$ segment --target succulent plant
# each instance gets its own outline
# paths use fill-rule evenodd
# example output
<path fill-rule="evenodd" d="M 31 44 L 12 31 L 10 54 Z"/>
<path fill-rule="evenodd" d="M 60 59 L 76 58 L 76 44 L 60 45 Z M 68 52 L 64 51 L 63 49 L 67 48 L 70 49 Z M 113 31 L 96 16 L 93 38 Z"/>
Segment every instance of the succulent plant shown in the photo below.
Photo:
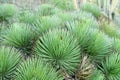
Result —
<path fill-rule="evenodd" d="M 40 59 L 35 59 L 37 58 L 33 59 L 29 59 L 21 63 L 20 67 L 19 65 L 15 73 L 16 77 L 15 75 L 15 80 L 63 80 L 63 77 L 58 74 L 49 64 L 45 63 Z"/>
<path fill-rule="evenodd" d="M 15 24 L 12 24 L 10 28 L 8 28 L 4 34 L 2 36 L 2 44 L 3 44 L 14 47 L 22 51 L 25 55 L 28 55 L 32 52 L 30 52 L 32 48 L 33 43 L 32 45 L 33 41 L 34 43 L 34 38 L 36 37 L 34 33 L 31 28 L 24 24 L 17 23 L 13 23 Z"/>
<path fill-rule="evenodd" d="M 10 18 L 14 16 L 15 16 L 15 15 L 17 12 L 17 7 L 15 5 L 11 4 L 1 4 L 0 7 L 0 21 L 8 21 L 9 19 Z"/>
<path fill-rule="evenodd" d="M 16 69 L 19 64 L 21 59 L 20 52 L 14 48 L 2 46 L 0 46 L 0 80 L 13 80 L 13 77 L 14 79 Z"/>
<path fill-rule="evenodd" d="M 106 80 L 119 80 L 120 78 L 120 66 L 119 68 L 120 64 L 120 54 L 118 53 L 112 53 L 112 54 L 106 57 L 104 62 L 102 62 L 102 65 L 103 69 L 102 70 L 105 75 Z"/>
<path fill-rule="evenodd" d="M 41 58 L 45 59 L 45 61 L 49 63 L 57 70 L 57 69 L 60 70 L 60 69 L 65 71 L 69 74 L 73 74 L 71 73 L 75 72 L 77 66 L 78 66 L 80 59 L 80 48 L 78 44 L 77 39 L 76 39 L 72 36 L 67 31 L 63 29 L 62 30 L 60 29 L 53 29 L 55 30 L 50 30 L 45 34 L 41 37 L 39 39 L 36 44 L 35 49 L 34 49 L 36 54 Z"/>
<path fill-rule="evenodd" d="M 99 8 L 96 4 L 88 3 L 83 4 L 80 8 L 81 9 L 84 11 L 92 13 L 96 18 L 100 17 L 101 13 L 101 12 Z"/>

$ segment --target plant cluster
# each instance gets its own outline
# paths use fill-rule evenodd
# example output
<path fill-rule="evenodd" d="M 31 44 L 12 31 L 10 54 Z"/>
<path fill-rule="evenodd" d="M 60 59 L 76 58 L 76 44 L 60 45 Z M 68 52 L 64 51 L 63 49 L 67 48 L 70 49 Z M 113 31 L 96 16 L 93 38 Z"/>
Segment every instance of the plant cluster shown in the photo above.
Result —
<path fill-rule="evenodd" d="M 112 25 L 110 24 L 114 22 L 109 23 L 108 21 L 104 22 L 100 20 L 101 16 L 103 15 L 98 7 L 94 4 L 88 3 L 81 5 L 78 11 L 75 11 L 72 5 L 72 2 L 68 0 L 64 0 L 66 2 L 61 2 L 62 0 L 51 0 L 50 4 L 43 4 L 39 6 L 34 10 L 22 9 L 12 4 L 4 4 L 0 5 L 0 80 L 120 80 L 120 38 L 119 27 L 116 26 L 116 24 Z M 104 19 L 107 17 L 103 17 Z"/>

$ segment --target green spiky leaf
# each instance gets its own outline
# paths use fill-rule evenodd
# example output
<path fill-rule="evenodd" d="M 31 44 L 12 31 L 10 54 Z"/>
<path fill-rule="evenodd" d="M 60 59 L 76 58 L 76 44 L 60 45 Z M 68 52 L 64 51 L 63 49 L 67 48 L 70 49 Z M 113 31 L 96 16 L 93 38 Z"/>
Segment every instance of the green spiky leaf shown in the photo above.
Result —
<path fill-rule="evenodd" d="M 120 78 L 120 54 L 116 53 L 114 53 L 112 54 L 107 57 L 106 57 L 104 62 L 102 62 L 103 70 L 103 71 L 105 75 L 107 80 L 119 80 Z"/>
<path fill-rule="evenodd" d="M 76 22 L 72 22 L 67 24 L 68 28 L 76 37 L 77 39 L 78 37 L 79 43 L 80 45 L 82 50 L 90 56 L 91 56 L 94 61 L 94 58 L 96 62 L 96 60 L 98 61 L 100 61 L 96 59 L 102 59 L 102 57 L 103 57 L 108 53 L 109 53 L 111 45 L 108 37 L 102 33 L 95 29 L 93 29 L 91 28 L 91 24 L 90 22 L 85 20 L 86 21 Z"/>
<path fill-rule="evenodd" d="M 36 29 L 37 34 L 42 34 L 52 28 L 59 27 L 60 27 L 60 26 L 62 23 L 62 21 L 59 17 L 55 16 L 46 16 L 42 17 L 40 19 L 36 20 L 36 23 L 35 21 L 33 25 L 35 26 L 35 31 Z"/>
<path fill-rule="evenodd" d="M 112 48 L 113 52 L 115 52 L 120 53 L 120 40 L 118 39 L 113 39 Z"/>
<path fill-rule="evenodd" d="M 110 51 L 111 44 L 109 40 L 108 36 L 107 36 L 102 33 L 98 31 L 94 31 L 91 35 L 91 36 L 87 44 L 85 45 L 88 45 L 87 49 L 87 53 L 91 56 L 96 59 L 98 59 L 98 62 L 100 58 L 101 59 L 107 55 L 108 55 L 108 54 L 111 50 Z"/>
<path fill-rule="evenodd" d="M 38 6 L 36 10 L 36 14 L 40 16 L 46 16 L 55 14 L 61 12 L 61 10 L 52 5 L 48 4 L 43 4 L 39 6 Z"/>
<path fill-rule="evenodd" d="M 40 57 L 44 59 L 49 63 L 55 68 L 57 69 L 61 69 L 67 71 L 69 73 L 71 73 L 75 71 L 80 59 L 80 51 L 79 46 L 76 39 L 65 30 L 55 29 L 53 30 L 48 31 L 43 37 L 42 37 L 37 41 L 35 49 L 36 54 L 40 56 Z"/>
<path fill-rule="evenodd" d="M 30 11 L 26 10 L 24 10 L 20 12 L 19 17 L 20 22 L 22 22 L 26 23 L 31 24 L 35 21 L 36 17 L 34 13 Z"/>
<path fill-rule="evenodd" d="M 74 9 L 73 5 L 72 0 L 50 0 L 50 2 L 59 8 L 65 10 L 73 10 Z"/>
<path fill-rule="evenodd" d="M 89 80 L 104 80 L 105 78 L 103 73 L 99 70 L 95 70 L 88 79 Z"/>
<path fill-rule="evenodd" d="M 19 53 L 16 49 L 8 47 L 2 46 L 0 46 L 0 80 L 13 80 L 15 69 L 16 71 L 16 68 L 20 61 L 21 57 L 20 56 L 20 51 Z"/>
<path fill-rule="evenodd" d="M 29 60 L 25 61 L 17 68 L 15 80 L 62 80 L 64 79 L 60 76 L 58 74 L 52 67 L 39 59 L 27 59 Z"/>
<path fill-rule="evenodd" d="M 12 24 L 10 28 L 7 29 L 4 35 L 2 35 L 2 39 L 3 43 L 2 41 L 3 44 L 12 46 L 19 49 L 20 50 L 21 50 L 25 53 L 29 53 L 30 49 L 31 51 L 32 43 L 35 41 L 33 41 L 35 37 L 35 35 L 32 31 L 32 29 L 24 24 L 20 24 L 16 23 L 14 24 Z"/>
<path fill-rule="evenodd" d="M 12 17 L 16 14 L 17 10 L 17 7 L 15 5 L 11 4 L 1 4 L 0 7 L 0 22 L 2 19 L 2 21 L 6 20 L 11 17 Z"/>
<path fill-rule="evenodd" d="M 100 17 L 101 13 L 99 7 L 95 4 L 90 3 L 86 3 L 84 4 L 80 7 L 83 11 L 84 11 L 92 13 L 96 18 Z"/>

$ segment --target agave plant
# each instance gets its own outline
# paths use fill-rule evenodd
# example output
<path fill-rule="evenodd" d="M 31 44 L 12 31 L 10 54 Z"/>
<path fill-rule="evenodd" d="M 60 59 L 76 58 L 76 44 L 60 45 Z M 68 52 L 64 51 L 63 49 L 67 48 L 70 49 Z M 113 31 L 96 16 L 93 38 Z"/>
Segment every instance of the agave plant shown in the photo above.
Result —
<path fill-rule="evenodd" d="M 50 0 L 50 2 L 59 8 L 65 10 L 73 10 L 74 8 L 72 0 L 61 0 L 63 1 L 59 0 Z"/>
<path fill-rule="evenodd" d="M 55 69 L 62 70 L 68 73 L 69 74 L 73 74 L 71 73 L 75 72 L 76 68 L 77 67 L 80 60 L 80 48 L 76 39 L 65 30 L 61 29 L 63 30 L 57 29 L 52 30 L 48 31 L 46 34 L 45 33 L 43 37 L 39 37 L 41 38 L 37 41 L 34 51 L 35 49 L 35 53 L 52 65 Z"/>
<path fill-rule="evenodd" d="M 34 22 L 33 24 L 37 33 L 38 34 L 42 34 L 52 28 L 59 27 L 60 27 L 61 23 L 62 25 L 62 20 L 57 16 L 50 16 L 52 17 L 48 16 L 43 16 L 45 17 L 42 17 Z"/>
<path fill-rule="evenodd" d="M 14 16 L 17 12 L 17 7 L 15 5 L 9 4 L 1 4 L 0 7 L 0 21 L 8 21 L 8 18 L 10 18 Z"/>
<path fill-rule="evenodd" d="M 60 12 L 62 13 L 55 14 L 63 21 L 61 22 L 65 23 L 69 21 L 73 20 L 73 17 L 71 13 L 67 12 L 66 13 Z"/>
<path fill-rule="evenodd" d="M 120 40 L 118 39 L 113 39 L 112 46 L 112 51 L 115 52 L 120 53 Z"/>
<path fill-rule="evenodd" d="M 28 10 L 24 10 L 20 12 L 19 17 L 20 22 L 22 22 L 26 23 L 31 24 L 35 21 L 36 17 L 36 15 L 32 12 Z"/>
<path fill-rule="evenodd" d="M 61 12 L 61 10 L 52 5 L 48 4 L 43 4 L 39 6 L 38 6 L 36 10 L 36 14 L 40 16 L 46 16 L 55 14 Z"/>
<path fill-rule="evenodd" d="M 120 38 L 119 28 L 118 28 L 114 25 L 110 24 L 107 22 L 102 22 L 99 27 L 99 29 L 110 37 L 113 38 Z"/>
<path fill-rule="evenodd" d="M 95 61 L 99 61 L 99 59 L 100 59 L 106 55 L 108 53 L 109 53 L 111 45 L 108 37 L 102 33 L 95 29 L 91 28 L 90 23 L 86 21 L 87 22 L 77 22 L 71 23 L 69 24 L 68 22 L 68 29 L 78 38 L 79 42 L 80 45 L 83 51 L 83 52 L 88 53 L 88 55 L 92 57 L 93 61 L 95 58 Z"/>
<path fill-rule="evenodd" d="M 83 24 L 84 27 L 84 23 L 86 26 L 86 22 L 88 26 L 88 23 L 90 27 L 93 28 L 98 29 L 99 27 L 97 26 L 99 26 L 97 21 L 95 17 L 90 13 L 80 10 L 79 11 L 75 11 L 72 13 L 71 14 L 72 19 L 70 20 L 66 22 L 69 22 L 70 21 L 70 23 L 73 23 L 71 21 L 74 21 L 74 20 L 79 22 L 78 26 L 79 24 Z M 76 23 L 75 22 L 75 24 L 76 24 Z"/>
<path fill-rule="evenodd" d="M 104 58 L 102 57 L 105 57 L 107 54 L 108 56 L 108 54 L 111 50 L 110 51 L 111 45 L 110 41 L 108 37 L 109 36 L 107 36 L 100 32 L 96 31 L 95 32 L 94 31 L 92 35 L 91 33 L 91 37 L 89 41 L 88 40 L 88 44 L 85 45 L 88 45 L 87 49 L 87 53 L 91 56 L 97 61 L 98 58 L 98 62 L 100 58 L 100 60 Z"/>
<path fill-rule="evenodd" d="M 99 7 L 97 7 L 97 5 L 90 3 L 87 3 L 83 4 L 81 7 L 80 5 L 80 9 L 82 9 L 84 11 L 92 13 L 96 18 L 99 18 L 101 14 Z"/>
<path fill-rule="evenodd" d="M 89 76 L 87 80 L 105 80 L 105 77 L 103 73 L 99 70 L 95 69 L 93 73 L 92 73 L 90 77 Z"/>
<path fill-rule="evenodd" d="M 118 53 L 114 53 L 112 54 L 107 57 L 106 57 L 104 62 L 102 62 L 102 65 L 103 69 L 102 69 L 105 75 L 106 80 L 119 80 L 120 78 L 120 54 Z"/>
<path fill-rule="evenodd" d="M 22 63 L 21 64 L 17 69 L 16 74 L 15 72 L 16 75 L 15 80 L 63 80 L 63 78 L 59 75 L 58 74 L 52 67 L 39 59 L 27 59 L 29 60 L 25 61 Z"/>
<path fill-rule="evenodd" d="M 34 38 L 36 37 L 34 33 L 33 34 L 32 29 L 24 24 L 14 23 L 16 24 L 12 24 L 10 28 L 8 28 L 4 34 L 2 36 L 2 44 L 3 44 L 7 45 L 12 46 L 20 50 L 22 50 L 23 53 L 27 55 L 28 53 L 28 56 L 32 48 L 32 43 L 34 42 Z"/>
<path fill-rule="evenodd" d="M 19 52 L 15 49 L 10 47 L 0 46 L 0 80 L 13 80 L 14 74 L 15 71 L 21 59 L 20 52 Z"/>
<path fill-rule="evenodd" d="M 69 31 L 75 35 L 73 36 L 76 36 L 78 38 L 80 46 L 82 47 L 82 50 L 84 50 L 84 48 L 85 48 L 88 41 L 90 37 L 90 33 L 91 31 L 90 30 L 94 31 L 91 29 L 90 23 L 91 24 L 90 22 L 89 24 L 89 22 L 85 20 L 84 22 L 84 20 L 80 22 L 76 21 L 72 22 L 74 21 L 70 22 L 69 22 L 66 24 Z"/>

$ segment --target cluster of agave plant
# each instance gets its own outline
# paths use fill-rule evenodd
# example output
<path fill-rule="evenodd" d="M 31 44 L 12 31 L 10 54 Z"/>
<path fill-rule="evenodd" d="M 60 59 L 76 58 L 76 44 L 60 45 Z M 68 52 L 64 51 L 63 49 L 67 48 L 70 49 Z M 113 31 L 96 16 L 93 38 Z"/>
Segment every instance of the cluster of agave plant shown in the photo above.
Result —
<path fill-rule="evenodd" d="M 120 38 L 119 27 L 115 25 L 112 21 L 110 22 L 104 17 L 99 8 L 96 4 L 90 3 L 86 3 L 80 6 L 79 10 L 75 11 L 70 0 L 64 0 L 64 5 L 61 0 L 52 0 L 50 4 L 44 4 L 40 5 L 33 10 L 26 9 L 22 9 L 12 4 L 0 4 L 0 80 L 120 80 Z M 62 4 L 58 4 L 58 2 L 61 3 Z"/>

